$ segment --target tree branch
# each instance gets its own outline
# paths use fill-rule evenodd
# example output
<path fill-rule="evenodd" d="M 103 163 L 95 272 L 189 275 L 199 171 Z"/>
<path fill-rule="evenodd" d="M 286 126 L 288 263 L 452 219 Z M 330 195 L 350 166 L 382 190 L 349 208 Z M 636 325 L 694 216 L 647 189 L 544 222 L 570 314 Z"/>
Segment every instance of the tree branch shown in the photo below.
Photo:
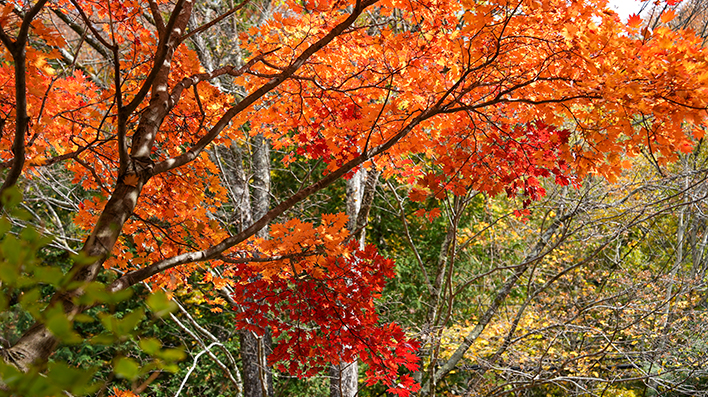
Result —
<path fill-rule="evenodd" d="M 194 35 L 206 30 L 213 26 L 221 21 L 239 10 L 248 4 L 251 0 L 244 0 L 242 3 L 236 6 L 222 14 L 216 18 L 205 24 L 185 34 L 179 41 L 182 42 Z"/>
<path fill-rule="evenodd" d="M 433 107 L 421 113 L 399 132 L 383 144 L 365 153 L 361 154 L 313 184 L 297 192 L 289 198 L 283 201 L 250 226 L 241 232 L 201 251 L 191 252 L 172 257 L 126 274 L 113 282 L 109 290 L 118 291 L 127 288 L 135 284 L 163 271 L 183 264 L 217 259 L 225 251 L 246 240 L 293 206 L 311 195 L 329 186 L 355 168 L 392 147 L 423 121 L 439 113 L 439 107 Z"/>
<path fill-rule="evenodd" d="M 163 161 L 155 165 L 154 173 L 159 174 L 193 161 L 221 132 L 231 121 L 237 115 L 275 88 L 292 75 L 315 53 L 327 45 L 338 36 L 347 28 L 353 24 L 366 7 L 374 4 L 379 0 L 368 0 L 364 2 L 358 1 L 352 13 L 343 21 L 337 25 L 326 35 L 301 53 L 293 63 L 266 83 L 243 99 L 236 105 L 228 110 L 216 123 L 209 132 L 198 141 L 195 145 L 182 155 Z"/>
<path fill-rule="evenodd" d="M 180 28 L 175 29 L 175 25 L 183 10 L 186 1 L 191 5 L 192 0 L 178 0 L 166 27 L 164 35 L 160 35 L 160 40 L 156 51 L 152 69 L 146 78 L 143 84 L 130 103 L 126 105 L 123 109 L 119 109 L 119 114 L 124 113 L 126 118 L 130 114 L 136 109 L 148 93 L 159 73 L 166 65 L 165 62 L 169 53 L 174 51 L 179 44 L 182 32 Z M 189 9 L 191 14 L 191 6 Z M 186 15 L 187 19 L 190 16 Z"/>
<path fill-rule="evenodd" d="M 27 133 L 29 122 L 27 111 L 26 63 L 25 50 L 30 25 L 35 16 L 39 13 L 48 0 L 39 0 L 23 18 L 17 38 L 14 42 L 4 33 L 0 37 L 12 55 L 14 63 L 15 81 L 15 111 L 16 115 L 15 120 L 16 127 L 12 147 L 13 156 L 14 156 L 12 165 L 0 189 L 0 196 L 9 188 L 15 185 L 21 175 L 25 161 L 25 137 Z M 4 206 L 0 200 L 0 211 Z"/>

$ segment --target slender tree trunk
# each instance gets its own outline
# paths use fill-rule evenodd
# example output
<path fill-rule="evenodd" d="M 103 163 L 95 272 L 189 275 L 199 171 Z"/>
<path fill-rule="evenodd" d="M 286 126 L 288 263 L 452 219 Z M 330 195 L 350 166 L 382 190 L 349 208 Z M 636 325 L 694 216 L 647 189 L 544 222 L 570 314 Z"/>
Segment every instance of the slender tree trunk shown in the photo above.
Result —
<path fill-rule="evenodd" d="M 267 365 L 267 357 L 272 350 L 272 345 L 270 332 L 266 332 L 263 336 L 257 336 L 251 331 L 244 330 L 240 332 L 241 354 L 243 362 L 243 383 L 244 397 L 267 397 L 273 395 L 272 371 Z"/>
<path fill-rule="evenodd" d="M 332 365 L 330 368 L 330 397 L 353 397 L 357 395 L 358 391 L 358 361 L 354 361 L 349 363 L 341 363 L 338 365 Z"/>
<path fill-rule="evenodd" d="M 379 174 L 378 172 L 372 171 L 367 173 L 363 168 L 355 173 L 353 177 L 347 181 L 347 205 L 346 212 L 349 219 L 347 226 L 349 230 L 359 242 L 361 248 L 363 248 L 365 236 L 364 230 L 373 198 Z M 330 371 L 330 397 L 353 397 L 357 395 L 358 391 L 358 362 L 355 361 L 331 366 Z"/>
<path fill-rule="evenodd" d="M 552 239 L 553 235 L 558 231 L 566 220 L 570 218 L 572 214 L 565 214 L 557 218 L 550 226 L 547 230 L 543 232 L 535 245 L 532 249 L 499 288 L 496 294 L 484 313 L 477 321 L 474 327 L 458 346 L 451 356 L 437 368 L 435 368 L 431 376 L 423 384 L 420 393 L 422 395 L 434 395 L 434 389 L 437 384 L 454 369 L 459 362 L 472 345 L 482 333 L 496 314 L 520 279 L 533 263 L 545 255 L 544 251 L 546 247 Z"/>
<path fill-rule="evenodd" d="M 264 335 L 258 336 L 252 332 L 245 330 L 240 333 L 241 351 L 243 362 L 244 397 L 268 397 L 273 395 L 273 384 L 272 371 L 267 364 L 267 357 L 272 351 L 272 339 L 270 331 L 266 329 Z M 268 142 L 259 134 L 252 139 L 252 173 L 251 206 L 254 219 L 259 219 L 268 212 L 270 203 L 270 159 Z M 269 230 L 265 227 L 255 235 L 262 238 L 267 238 Z"/>
<path fill-rule="evenodd" d="M 265 215 L 268 211 L 270 206 L 270 156 L 269 145 L 267 141 L 263 136 L 259 134 L 252 139 L 252 156 L 253 178 L 252 203 L 254 219 L 258 219 Z M 268 236 L 268 230 L 267 226 L 255 234 L 259 237 L 264 238 Z"/>

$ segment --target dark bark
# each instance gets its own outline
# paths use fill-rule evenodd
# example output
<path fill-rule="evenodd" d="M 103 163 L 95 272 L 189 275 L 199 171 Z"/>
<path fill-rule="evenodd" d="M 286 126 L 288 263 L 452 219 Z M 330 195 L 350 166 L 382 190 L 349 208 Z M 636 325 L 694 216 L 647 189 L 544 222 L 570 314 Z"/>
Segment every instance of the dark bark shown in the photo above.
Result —
<path fill-rule="evenodd" d="M 13 159 L 8 173 L 0 188 L 0 196 L 9 188 L 16 184 L 22 172 L 25 161 L 25 138 L 28 131 L 29 117 L 27 111 L 26 61 L 26 48 L 30 24 L 34 18 L 44 6 L 48 0 L 40 0 L 33 6 L 23 18 L 18 34 L 17 38 L 14 40 L 5 34 L 3 29 L 0 29 L 0 40 L 10 53 L 13 59 L 15 76 L 15 132 L 12 147 Z M 0 199 L 0 212 L 3 208 L 3 203 Z"/>

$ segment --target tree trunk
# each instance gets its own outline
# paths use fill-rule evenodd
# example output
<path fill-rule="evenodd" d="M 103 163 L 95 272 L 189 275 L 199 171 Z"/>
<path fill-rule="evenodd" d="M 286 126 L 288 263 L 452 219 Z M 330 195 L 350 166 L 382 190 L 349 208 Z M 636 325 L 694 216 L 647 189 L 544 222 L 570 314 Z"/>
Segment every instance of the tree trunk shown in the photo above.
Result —
<path fill-rule="evenodd" d="M 267 365 L 267 357 L 272 351 L 272 338 L 270 332 L 267 328 L 263 336 L 257 336 L 251 331 L 245 330 L 240 332 L 241 352 L 243 363 L 244 397 L 268 397 L 273 395 L 273 384 L 272 371 Z M 259 134 L 252 139 L 252 151 L 251 155 L 252 173 L 251 206 L 253 214 L 253 219 L 259 219 L 268 212 L 270 203 L 270 160 L 268 142 Z M 266 226 L 255 235 L 266 239 L 269 233 Z M 248 188 L 248 184 L 243 186 Z"/>
<path fill-rule="evenodd" d="M 88 265 L 77 263 L 72 270 L 74 274 L 73 281 L 88 282 L 95 280 L 104 262 L 118 238 L 124 224 L 132 213 L 136 205 L 142 183 L 132 187 L 119 182 L 114 192 L 109 200 L 92 233 L 82 249 L 82 253 L 93 260 Z M 8 349 L 0 349 L 0 358 L 26 372 L 32 365 L 46 362 L 57 346 L 58 341 L 41 322 L 37 322 L 27 330 L 17 342 Z M 83 292 L 82 287 L 68 292 L 57 292 L 52 298 L 50 305 L 62 305 L 69 319 L 82 311 L 83 307 L 74 305 L 73 298 Z"/>
<path fill-rule="evenodd" d="M 346 189 L 347 195 L 347 205 L 346 212 L 349 219 L 347 226 L 349 230 L 358 240 L 361 248 L 363 248 L 365 235 L 363 231 L 373 198 L 379 173 L 374 171 L 368 173 L 368 179 L 366 170 L 360 168 L 351 179 L 347 181 Z M 358 364 L 356 360 L 352 362 L 342 363 L 330 366 L 330 397 L 353 397 L 357 395 L 358 391 Z"/>
<path fill-rule="evenodd" d="M 159 128 L 170 110 L 170 96 L 167 88 L 171 62 L 178 41 L 187 24 L 192 10 L 192 1 L 179 1 L 174 11 L 174 17 L 170 19 L 172 29 L 165 45 L 156 56 L 153 67 L 154 75 L 152 82 L 146 83 L 144 96 L 150 91 L 149 105 L 141 114 L 137 128 L 133 136 L 131 150 L 129 155 L 125 134 L 129 117 L 140 101 L 137 96 L 127 106 L 122 104 L 123 97 L 118 89 L 116 99 L 118 111 L 117 123 L 120 164 L 118 171 L 118 181 L 97 222 L 81 251 L 91 261 L 87 264 L 82 262 L 75 263 L 70 272 L 73 276 L 72 280 L 80 284 L 95 281 L 104 262 L 113 249 L 125 223 L 133 213 L 143 187 L 153 174 L 153 165 L 149 155 Z M 35 364 L 46 362 L 57 346 L 58 341 L 41 322 L 37 322 L 27 330 L 16 344 L 8 349 L 0 349 L 0 357 L 25 372 Z M 83 293 L 83 286 L 76 289 L 54 293 L 49 306 L 62 305 L 69 320 L 86 308 L 73 304 L 73 298 Z M 132 183 L 126 182 L 127 176 L 132 176 Z M 16 76 L 16 79 L 24 79 L 24 76 Z"/>
<path fill-rule="evenodd" d="M 358 391 L 358 364 L 357 360 L 350 363 L 341 363 L 338 365 L 332 365 L 330 368 L 330 375 L 331 379 L 330 388 L 330 397 L 353 397 L 357 395 Z"/>

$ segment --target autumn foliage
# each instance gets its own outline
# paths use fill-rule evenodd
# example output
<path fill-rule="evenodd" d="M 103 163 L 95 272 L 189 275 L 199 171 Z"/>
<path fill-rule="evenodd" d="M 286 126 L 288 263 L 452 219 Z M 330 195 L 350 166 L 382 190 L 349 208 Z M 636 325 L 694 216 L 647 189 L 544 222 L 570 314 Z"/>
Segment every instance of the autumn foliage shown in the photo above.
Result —
<path fill-rule="evenodd" d="M 269 328 L 278 342 L 269 358 L 276 369 L 299 376 L 313 376 L 327 369 L 330 363 L 349 362 L 359 359 L 368 365 L 367 377 L 370 384 L 381 381 L 390 386 L 390 392 L 414 391 L 418 390 L 409 376 L 395 377 L 400 366 L 410 371 L 418 370 L 417 358 L 413 353 L 419 344 L 411 339 L 395 324 L 380 325 L 376 314 L 375 299 L 379 297 L 386 280 L 394 275 L 393 261 L 381 257 L 371 245 L 362 250 L 355 250 L 356 243 L 349 243 L 347 252 L 340 256 L 293 262 L 273 276 L 265 277 L 260 268 L 246 264 L 235 267 L 234 271 L 243 281 L 235 286 L 234 297 L 239 303 L 238 326 L 261 334 Z M 305 362 L 301 357 L 309 357 Z"/>
<path fill-rule="evenodd" d="M 525 205 L 545 195 L 540 181 L 548 178 L 566 186 L 591 173 L 613 180 L 628 163 L 622 160 L 648 150 L 660 165 L 675 160 L 678 154 L 692 150 L 694 139 L 702 138 L 708 87 L 707 53 L 691 33 L 662 26 L 646 31 L 634 18 L 625 26 L 603 1 L 527 0 L 462 1 L 452 0 L 332 0 L 284 1 L 273 8 L 272 16 L 243 29 L 235 40 L 244 62 L 205 70 L 192 39 L 218 27 L 218 23 L 198 26 L 188 22 L 200 11 L 191 1 L 87 0 L 43 0 L 35 4 L 9 0 L 0 8 L 3 48 L 0 66 L 0 156 L 2 169 L 18 169 L 28 181 L 49 169 L 61 169 L 84 194 L 72 224 L 88 237 L 82 250 L 97 261 L 76 274 L 80 281 L 93 281 L 101 268 L 121 271 L 112 288 L 118 291 L 145 280 L 154 288 L 178 289 L 196 274 L 215 287 L 230 285 L 240 306 L 239 326 L 259 332 L 268 325 L 279 342 L 270 360 L 276 367 L 300 376 L 312 375 L 329 363 L 359 358 L 369 365 L 369 378 L 406 391 L 417 388 L 399 367 L 414 371 L 416 345 L 394 324 L 379 324 L 374 301 L 395 269 L 370 246 L 360 251 L 349 243 L 345 215 L 328 213 L 315 220 L 282 219 L 293 206 L 362 166 L 412 185 L 411 200 L 477 191 L 492 195 L 524 196 Z M 240 144 L 259 133 L 285 154 L 282 167 L 298 161 L 322 161 L 327 168 L 292 196 L 276 203 L 264 217 L 237 231 L 213 217 L 230 201 L 209 149 Z M 255 11 L 243 2 L 223 16 L 249 19 Z M 269 239 L 254 236 L 270 222 Z M 64 304 L 68 312 L 83 310 L 68 299 Z M 39 344 L 28 336 L 21 341 L 31 347 Z M 340 346 L 341 355 L 333 356 L 329 346 Z M 207 298 L 219 305 L 225 301 L 216 295 Z M 223 90 L 224 80 L 239 90 Z M 23 185 L 20 177 L 5 183 Z M 26 110 L 18 105 L 25 94 Z M 224 269 L 218 277 L 208 270 Z"/>

